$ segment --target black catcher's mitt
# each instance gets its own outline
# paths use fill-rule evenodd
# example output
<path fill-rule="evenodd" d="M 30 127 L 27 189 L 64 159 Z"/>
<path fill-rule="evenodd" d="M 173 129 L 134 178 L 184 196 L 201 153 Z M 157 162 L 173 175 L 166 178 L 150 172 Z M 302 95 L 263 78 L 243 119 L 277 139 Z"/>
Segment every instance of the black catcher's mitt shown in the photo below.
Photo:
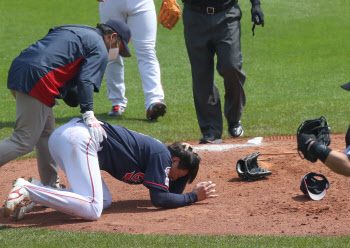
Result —
<path fill-rule="evenodd" d="M 236 167 L 237 172 L 240 178 L 241 178 L 245 181 L 251 181 L 262 178 L 262 177 L 267 176 L 272 174 L 272 171 L 269 171 L 259 166 L 257 159 L 260 154 L 260 152 L 256 152 L 247 157 L 238 160 Z"/>
<path fill-rule="evenodd" d="M 327 146 L 331 143 L 330 136 L 330 128 L 327 120 L 323 115 L 319 118 L 310 120 L 303 121 L 297 130 L 297 134 L 298 152 L 300 157 L 304 159 L 304 158 L 312 162 L 316 162 L 317 158 L 308 152 L 308 147 L 310 142 L 315 141 L 319 142 Z M 302 157 L 301 152 L 303 155 Z"/>

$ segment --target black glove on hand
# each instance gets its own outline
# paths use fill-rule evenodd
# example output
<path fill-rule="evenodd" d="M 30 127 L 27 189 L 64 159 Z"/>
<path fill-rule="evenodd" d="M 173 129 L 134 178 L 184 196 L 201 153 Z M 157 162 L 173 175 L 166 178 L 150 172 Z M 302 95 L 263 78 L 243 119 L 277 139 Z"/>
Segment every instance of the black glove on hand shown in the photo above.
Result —
<path fill-rule="evenodd" d="M 252 4 L 251 13 L 252 17 L 252 21 L 255 25 L 259 25 L 261 24 L 263 28 L 264 26 L 264 15 L 260 6 L 260 2 L 258 1 L 253 3 Z"/>
<path fill-rule="evenodd" d="M 316 140 L 316 136 L 313 134 L 300 134 L 297 141 L 298 147 L 298 151 L 301 151 L 304 156 L 304 158 L 308 160 L 313 163 L 317 161 L 318 158 L 313 154 L 314 153 L 309 152 L 308 145 L 309 147 L 310 142 L 314 141 L 318 141 Z"/>

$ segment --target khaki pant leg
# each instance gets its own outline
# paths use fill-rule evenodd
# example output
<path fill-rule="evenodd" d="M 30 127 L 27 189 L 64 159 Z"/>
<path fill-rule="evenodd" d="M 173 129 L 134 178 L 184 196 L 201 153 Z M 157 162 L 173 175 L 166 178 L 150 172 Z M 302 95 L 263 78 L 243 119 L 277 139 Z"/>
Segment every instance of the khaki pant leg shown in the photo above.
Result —
<path fill-rule="evenodd" d="M 38 168 L 41 178 L 42 184 L 50 184 L 54 181 L 56 181 L 58 168 L 54 162 L 47 148 L 47 139 L 52 132 L 55 125 L 52 108 L 47 106 L 35 98 L 29 95 L 16 91 L 16 120 L 12 137 L 6 139 L 0 142 L 0 166 L 1 166 L 12 160 L 20 157 L 33 151 L 35 146 L 37 146 L 37 150 L 39 154 L 38 163 Z"/>

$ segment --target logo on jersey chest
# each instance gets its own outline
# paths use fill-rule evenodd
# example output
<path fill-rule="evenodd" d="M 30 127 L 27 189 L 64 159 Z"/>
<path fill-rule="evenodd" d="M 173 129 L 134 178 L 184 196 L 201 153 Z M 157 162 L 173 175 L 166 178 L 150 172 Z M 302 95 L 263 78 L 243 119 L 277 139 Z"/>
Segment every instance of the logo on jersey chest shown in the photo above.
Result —
<path fill-rule="evenodd" d="M 135 171 L 132 172 L 124 174 L 126 175 L 121 179 L 125 182 L 131 184 L 139 184 L 143 182 L 144 180 L 145 174 L 140 172 L 135 173 Z"/>
<path fill-rule="evenodd" d="M 169 178 L 168 178 L 171 167 L 168 167 L 164 170 L 166 175 L 165 182 L 165 184 L 168 188 L 169 186 Z"/>

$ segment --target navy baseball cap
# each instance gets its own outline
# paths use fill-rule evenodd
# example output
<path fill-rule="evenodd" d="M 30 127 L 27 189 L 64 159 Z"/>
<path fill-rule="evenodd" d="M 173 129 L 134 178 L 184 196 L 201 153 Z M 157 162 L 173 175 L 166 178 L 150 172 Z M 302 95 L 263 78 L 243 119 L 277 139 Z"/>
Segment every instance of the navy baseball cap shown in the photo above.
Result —
<path fill-rule="evenodd" d="M 300 189 L 304 194 L 309 196 L 312 200 L 320 200 L 324 198 L 326 194 L 326 191 L 329 187 L 329 183 L 327 179 L 324 175 L 313 172 L 310 172 L 303 176 L 300 187 Z M 321 180 L 317 179 L 316 177 L 320 177 L 323 179 Z"/>
<path fill-rule="evenodd" d="M 350 91 L 350 82 L 349 82 L 347 83 L 346 83 L 342 85 L 341 84 L 341 88 L 346 89 L 344 90 Z"/>
<path fill-rule="evenodd" d="M 123 57 L 131 57 L 131 54 L 127 45 L 129 42 L 131 38 L 131 35 L 130 30 L 125 22 L 122 21 L 117 19 L 109 19 L 105 24 L 114 30 L 122 39 L 124 45 L 124 49 L 119 51 L 119 54 Z"/>

